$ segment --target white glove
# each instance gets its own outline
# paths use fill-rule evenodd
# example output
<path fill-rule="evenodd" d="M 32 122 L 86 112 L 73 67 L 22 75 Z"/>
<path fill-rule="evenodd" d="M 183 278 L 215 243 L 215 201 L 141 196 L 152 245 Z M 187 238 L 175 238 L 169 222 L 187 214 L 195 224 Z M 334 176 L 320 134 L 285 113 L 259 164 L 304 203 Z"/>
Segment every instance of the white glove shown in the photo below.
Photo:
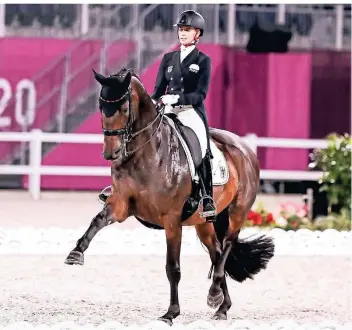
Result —
<path fill-rule="evenodd" d="M 172 105 L 177 103 L 179 98 L 181 97 L 178 95 L 168 94 L 161 97 L 163 104 L 168 105 Z"/>

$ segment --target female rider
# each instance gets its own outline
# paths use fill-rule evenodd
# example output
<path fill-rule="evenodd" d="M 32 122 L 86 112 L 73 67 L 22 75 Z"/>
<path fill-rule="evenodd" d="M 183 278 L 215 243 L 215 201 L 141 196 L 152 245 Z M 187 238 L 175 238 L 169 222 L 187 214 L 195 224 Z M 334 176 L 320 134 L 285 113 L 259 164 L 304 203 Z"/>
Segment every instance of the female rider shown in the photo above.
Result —
<path fill-rule="evenodd" d="M 173 25 L 178 27 L 178 38 L 181 45 L 179 50 L 167 53 L 163 57 L 158 72 L 154 90 L 151 97 L 155 103 L 161 98 L 162 103 L 181 109 L 188 109 L 179 113 L 179 117 L 182 115 L 185 120 L 180 119 L 187 127 L 187 121 L 193 121 L 201 119 L 201 125 L 199 137 L 201 143 L 202 155 L 202 163 L 196 170 L 201 176 L 205 186 L 206 196 L 203 196 L 203 214 L 207 222 L 215 222 L 216 209 L 213 199 L 211 156 L 207 118 L 204 103 L 207 93 L 209 85 L 211 72 L 211 59 L 205 54 L 199 51 L 195 46 L 204 32 L 205 26 L 205 20 L 200 14 L 192 10 L 188 10 L 181 13 L 175 25 Z M 202 144 L 200 135 L 206 136 L 206 141 Z"/>

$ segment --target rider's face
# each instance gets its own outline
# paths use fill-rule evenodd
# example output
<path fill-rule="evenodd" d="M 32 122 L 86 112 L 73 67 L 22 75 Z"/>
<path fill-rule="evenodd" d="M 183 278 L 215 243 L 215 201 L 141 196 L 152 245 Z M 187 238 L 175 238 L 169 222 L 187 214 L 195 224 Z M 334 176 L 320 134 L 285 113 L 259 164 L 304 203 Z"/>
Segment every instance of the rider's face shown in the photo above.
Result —
<path fill-rule="evenodd" d="M 184 26 L 180 26 L 178 30 L 178 34 L 180 42 L 183 45 L 187 45 L 194 42 L 197 36 L 198 38 L 200 33 L 199 29 L 196 29 L 192 27 Z"/>

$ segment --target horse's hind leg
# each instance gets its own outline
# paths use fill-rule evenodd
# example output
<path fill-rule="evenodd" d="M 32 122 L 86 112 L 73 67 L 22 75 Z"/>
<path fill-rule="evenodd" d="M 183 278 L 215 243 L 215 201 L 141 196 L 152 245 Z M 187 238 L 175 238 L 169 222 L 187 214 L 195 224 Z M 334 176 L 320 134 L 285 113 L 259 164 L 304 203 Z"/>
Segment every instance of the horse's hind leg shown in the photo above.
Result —
<path fill-rule="evenodd" d="M 218 240 L 212 223 L 204 223 L 206 224 L 197 225 L 196 227 L 197 233 L 201 241 L 206 247 L 208 249 L 212 265 L 215 269 L 219 268 L 221 260 L 221 246 Z M 228 290 L 225 275 L 221 281 L 220 285 L 213 291 L 211 295 L 208 295 L 208 305 L 213 308 L 220 306 L 216 313 L 214 314 L 213 319 L 220 320 L 227 320 L 227 312 L 230 308 L 232 304 L 230 296 Z M 217 221 L 221 221 L 220 216 Z M 209 277 L 210 279 L 211 273 L 210 271 Z"/>
<path fill-rule="evenodd" d="M 84 265 L 84 256 L 83 254 L 96 234 L 103 228 L 113 222 L 114 222 L 111 217 L 111 213 L 108 206 L 106 205 L 101 212 L 96 215 L 91 222 L 87 230 L 81 238 L 77 241 L 76 246 L 69 254 L 65 260 L 65 264 L 72 265 Z"/>
<path fill-rule="evenodd" d="M 228 209 L 229 219 L 228 229 L 223 239 L 223 250 L 218 269 L 214 268 L 213 282 L 209 291 L 210 295 L 220 287 L 225 276 L 225 272 L 234 280 L 240 283 L 247 279 L 253 279 L 253 276 L 263 269 L 265 269 L 268 262 L 274 255 L 274 244 L 272 238 L 263 236 L 249 240 L 242 240 L 238 237 L 242 226 L 246 218 L 246 216 L 253 202 L 251 200 L 247 203 L 239 203 L 239 201 L 234 200 L 230 205 Z"/>

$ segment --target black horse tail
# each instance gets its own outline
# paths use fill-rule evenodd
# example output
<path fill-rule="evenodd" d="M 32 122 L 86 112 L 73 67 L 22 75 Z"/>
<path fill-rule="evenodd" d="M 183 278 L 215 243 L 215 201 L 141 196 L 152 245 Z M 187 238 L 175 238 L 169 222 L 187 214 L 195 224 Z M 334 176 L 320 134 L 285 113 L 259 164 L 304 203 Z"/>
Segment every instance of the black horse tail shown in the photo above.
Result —
<path fill-rule="evenodd" d="M 253 276 L 262 270 L 266 268 L 269 261 L 274 255 L 275 246 L 272 238 L 261 235 L 261 236 L 254 238 L 239 239 L 238 237 L 232 243 L 232 247 L 225 264 L 225 274 L 229 275 L 234 280 L 241 283 L 247 279 L 253 279 Z M 222 245 L 229 226 L 229 219 L 228 210 L 227 208 L 217 215 L 217 219 L 214 225 L 218 240 Z M 212 270 L 211 268 L 209 275 L 211 276 Z"/>

